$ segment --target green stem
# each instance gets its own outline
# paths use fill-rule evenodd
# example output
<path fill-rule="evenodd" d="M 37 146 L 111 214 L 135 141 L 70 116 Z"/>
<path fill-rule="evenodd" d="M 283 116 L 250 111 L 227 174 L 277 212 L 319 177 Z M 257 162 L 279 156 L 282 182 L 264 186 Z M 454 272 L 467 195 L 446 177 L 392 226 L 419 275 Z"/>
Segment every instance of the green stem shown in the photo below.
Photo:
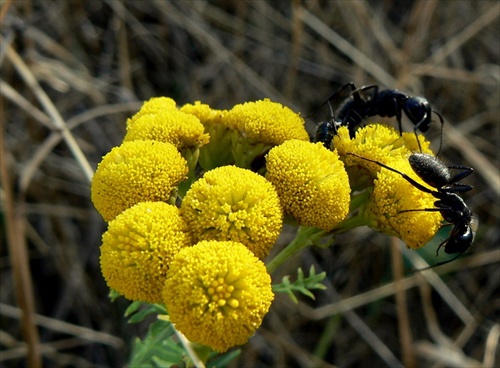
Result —
<path fill-rule="evenodd" d="M 323 237 L 327 234 L 326 232 L 316 228 L 312 227 L 304 227 L 300 226 L 298 230 L 296 236 L 292 242 L 290 243 L 277 255 L 266 265 L 268 273 L 272 273 L 273 272 L 286 261 L 296 254 L 301 250 L 309 246 L 313 245 L 314 241 Z"/>
<path fill-rule="evenodd" d="M 205 364 L 208 359 L 210 348 L 203 346 L 198 344 L 192 343 L 179 331 L 174 327 L 174 331 L 182 344 L 190 359 L 192 363 L 187 366 L 200 367 L 205 367 Z M 195 349 L 196 346 L 199 349 Z"/>
<path fill-rule="evenodd" d="M 367 223 L 365 217 L 361 214 L 357 214 L 357 215 L 349 218 L 343 221 L 336 225 L 330 233 L 333 233 L 338 234 L 343 233 L 355 227 L 367 225 Z"/>
<path fill-rule="evenodd" d="M 198 161 L 199 155 L 199 148 L 186 148 L 181 152 L 182 156 L 186 159 L 189 170 L 186 179 L 179 184 L 178 189 L 178 194 L 182 199 L 191 186 L 193 182 L 197 179 L 195 175 L 196 171 L 196 166 Z"/>
<path fill-rule="evenodd" d="M 350 212 L 352 212 L 357 209 L 362 205 L 368 202 L 368 198 L 370 197 L 372 190 L 365 190 L 357 194 L 355 194 L 351 196 L 349 213 Z"/>
<path fill-rule="evenodd" d="M 359 209 L 366 201 L 371 192 L 365 191 L 352 197 L 351 202 L 351 211 L 358 210 L 357 214 L 341 222 L 328 232 L 312 227 L 299 226 L 296 236 L 291 243 L 290 243 L 266 265 L 268 273 L 272 273 L 280 266 L 290 258 L 306 247 L 317 244 L 319 244 L 319 240 L 327 236 L 342 233 L 356 227 L 366 225 L 367 221 L 362 210 Z M 328 247 L 333 241 L 328 243 Z"/>

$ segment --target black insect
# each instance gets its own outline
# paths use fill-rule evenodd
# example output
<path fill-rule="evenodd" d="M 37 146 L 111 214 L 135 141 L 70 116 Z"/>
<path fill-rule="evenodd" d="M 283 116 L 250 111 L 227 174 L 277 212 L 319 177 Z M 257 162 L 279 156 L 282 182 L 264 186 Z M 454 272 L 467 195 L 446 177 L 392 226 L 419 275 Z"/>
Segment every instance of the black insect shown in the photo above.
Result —
<path fill-rule="evenodd" d="M 331 115 L 330 120 L 325 121 L 320 123 L 317 128 L 315 134 L 315 142 L 322 142 L 324 146 L 328 149 L 330 149 L 334 137 L 337 133 L 339 128 L 344 124 L 335 118 L 332 106 L 330 102 L 331 101 L 327 101 L 330 109 Z"/>
<path fill-rule="evenodd" d="M 415 209 L 404 210 L 400 212 L 431 211 L 439 211 L 443 217 L 449 224 L 443 226 L 454 226 L 448 238 L 441 242 L 437 249 L 436 256 L 442 246 L 446 254 L 452 254 L 458 253 L 457 256 L 449 260 L 435 264 L 438 266 L 453 261 L 469 249 L 472 245 L 475 233 L 473 227 L 473 214 L 461 197 L 455 193 L 470 191 L 473 187 L 469 185 L 459 183 L 459 181 L 468 176 L 473 172 L 473 168 L 457 165 L 446 165 L 435 157 L 427 154 L 419 153 L 414 153 L 410 155 L 409 162 L 415 173 L 425 182 L 437 190 L 431 190 L 417 182 L 407 175 L 380 162 L 366 158 L 360 156 L 352 153 L 347 154 L 372 162 L 386 169 L 394 172 L 400 175 L 411 184 L 418 189 L 434 196 L 438 200 L 434 202 L 435 208 Z M 450 169 L 463 170 L 452 176 Z"/>
<path fill-rule="evenodd" d="M 426 132 L 429 130 L 432 120 L 432 113 L 437 115 L 441 124 L 441 138 L 444 122 L 441 115 L 432 109 L 428 101 L 422 97 L 411 96 L 395 89 L 388 89 L 379 91 L 379 87 L 375 85 L 364 86 L 358 89 L 350 82 L 342 87 L 340 90 L 332 94 L 316 111 L 326 103 L 330 104 L 331 111 L 335 110 L 344 102 L 338 111 L 337 115 L 335 118 L 332 111 L 332 120 L 321 123 L 318 127 L 319 131 L 336 132 L 340 126 L 347 126 L 349 130 L 351 138 L 353 138 L 357 129 L 361 126 L 365 118 L 374 116 L 389 117 L 396 117 L 400 134 L 402 133 L 402 111 L 406 114 L 409 119 L 414 125 L 414 133 L 417 138 L 417 142 L 421 151 L 420 143 L 417 136 L 417 131 Z M 441 149 L 441 144 L 440 142 L 439 152 Z M 370 94 L 366 93 L 371 90 Z"/>
<path fill-rule="evenodd" d="M 334 110 L 338 108 L 343 101 L 350 97 L 352 92 L 351 85 L 355 86 L 351 83 L 345 85 L 338 91 L 333 94 L 327 99 L 312 113 L 304 117 L 308 118 L 313 116 L 326 104 L 328 104 L 330 111 L 330 119 L 322 122 L 318 125 L 315 134 L 315 142 L 322 142 L 326 148 L 330 149 L 334 137 L 337 133 L 339 128 L 342 126 L 347 126 L 348 124 L 335 117 Z M 352 133 L 350 138 L 354 138 L 354 133 Z"/>

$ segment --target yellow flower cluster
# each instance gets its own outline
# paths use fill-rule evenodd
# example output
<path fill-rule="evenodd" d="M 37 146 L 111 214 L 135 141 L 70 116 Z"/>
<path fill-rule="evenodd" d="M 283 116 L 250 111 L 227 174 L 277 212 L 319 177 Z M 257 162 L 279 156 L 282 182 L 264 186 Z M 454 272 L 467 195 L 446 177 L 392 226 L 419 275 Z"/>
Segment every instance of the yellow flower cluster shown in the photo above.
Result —
<path fill-rule="evenodd" d="M 167 97 L 155 97 L 147 101 L 142 105 L 140 110 L 132 117 L 127 120 L 127 128 L 133 126 L 134 123 L 140 118 L 147 115 L 154 115 L 162 111 L 167 110 L 177 110 L 176 102 L 172 99 Z"/>
<path fill-rule="evenodd" d="M 434 208 L 435 197 L 417 189 L 398 174 L 383 168 L 379 165 L 349 154 L 355 154 L 365 158 L 377 161 L 406 174 L 424 186 L 430 187 L 416 175 L 409 164 L 408 158 L 414 150 L 419 150 L 414 133 L 405 133 L 401 136 L 394 128 L 384 125 L 374 124 L 358 129 L 355 138 L 350 139 L 347 128 L 342 127 L 334 138 L 334 145 L 345 161 L 347 170 L 351 180 L 357 182 L 357 191 L 364 186 L 373 187 L 371 197 L 364 209 L 366 224 L 373 228 L 386 234 L 400 237 L 411 248 L 416 249 L 421 247 L 431 240 L 441 225 L 442 217 L 440 213 L 436 211 L 427 212 L 423 211 L 405 212 L 400 211 L 430 208 Z M 432 154 L 429 142 L 419 135 L 420 144 L 424 153 Z"/>
<path fill-rule="evenodd" d="M 208 143 L 209 138 L 208 134 L 204 133 L 204 127 L 196 116 L 174 109 L 163 109 L 154 114 L 145 114 L 135 119 L 135 121 L 127 126 L 127 133 L 124 138 L 124 142 L 128 141 L 143 140 L 152 140 L 171 143 L 178 149 L 182 150 L 186 148 L 200 147 Z"/>
<path fill-rule="evenodd" d="M 436 211 L 430 212 L 421 211 L 413 212 L 400 212 L 406 210 L 434 208 L 435 199 L 432 195 L 420 191 L 399 175 L 391 171 L 382 169 L 378 174 L 375 182 L 369 209 L 378 220 L 376 228 L 388 233 L 400 237 L 411 249 L 417 249 L 429 242 L 439 229 L 443 219 L 440 213 Z M 388 166 L 408 175 L 422 184 L 422 180 L 414 173 L 407 159 L 395 160 L 388 161 Z"/>
<path fill-rule="evenodd" d="M 195 241 L 206 240 L 231 240 L 245 244 L 257 257 L 261 259 L 267 256 L 280 233 L 282 225 L 282 213 L 278 196 L 272 184 L 263 177 L 249 170 L 231 166 L 224 166 L 208 172 L 200 179 L 195 182 L 185 196 L 181 208 L 181 214 L 188 224 Z"/>
<path fill-rule="evenodd" d="M 288 108 L 278 103 L 273 102 L 268 99 L 264 99 L 256 102 L 248 102 L 234 106 L 226 115 L 229 124 L 234 130 L 232 137 L 232 151 L 235 162 L 237 166 L 259 170 L 261 166 L 259 160 L 273 147 L 281 144 L 288 140 L 294 139 L 305 141 L 309 141 L 309 136 L 304 127 L 304 122 L 303 118 Z"/>
<path fill-rule="evenodd" d="M 270 306 L 274 296 L 271 289 L 271 279 L 263 263 L 242 244 L 235 242 L 203 241 L 191 247 L 182 249 L 172 261 L 163 292 L 163 295 L 172 323 L 191 340 L 212 347 L 215 351 L 223 352 L 233 346 L 245 343 L 261 323 Z"/>
<path fill-rule="evenodd" d="M 180 182 L 185 179 L 188 169 L 186 161 L 172 144 L 150 140 L 146 141 L 140 141 L 125 142 L 121 145 L 112 149 L 102 160 L 98 167 L 92 180 L 91 197 L 95 207 L 106 221 L 110 221 L 123 211 L 137 203 L 145 201 L 168 201 L 173 191 Z"/>
<path fill-rule="evenodd" d="M 340 161 L 338 154 L 325 148 L 322 143 L 313 143 L 296 140 L 290 140 L 271 150 L 267 157 L 267 172 L 266 177 L 276 188 L 285 212 L 291 214 L 301 225 L 317 227 L 328 232 L 341 221 L 345 219 L 349 211 L 350 193 L 349 180 L 342 161 Z"/>
<path fill-rule="evenodd" d="M 290 139 L 296 139 L 309 141 L 309 136 L 307 132 L 304 128 L 304 120 L 290 109 L 267 99 L 259 101 L 246 103 L 234 106 L 233 109 L 229 110 L 226 117 L 229 125 L 240 131 L 243 136 L 251 143 L 261 143 L 273 146 L 279 145 Z"/>
<path fill-rule="evenodd" d="M 294 130 L 303 139 L 307 138 L 303 120 L 289 109 L 268 100 L 245 107 L 254 114 L 246 117 L 245 125 L 236 125 L 234 118 L 227 118 L 231 111 L 215 110 L 199 102 L 185 105 L 178 109 L 173 99 L 161 97 L 146 101 L 140 111 L 127 121 L 127 133 L 121 145 L 112 149 L 99 164 L 92 182 L 91 195 L 95 207 L 108 223 L 108 229 L 103 235 L 100 260 L 103 275 L 108 285 L 129 299 L 153 303 L 165 303 L 177 328 L 195 342 L 204 343 L 219 351 L 246 342 L 260 325 L 272 301 L 271 280 L 261 259 L 268 255 L 282 229 L 283 213 L 278 196 L 272 184 L 262 176 L 245 168 L 230 165 L 240 161 L 234 143 L 250 141 L 260 149 L 253 154 L 263 154 L 261 143 L 268 149 Z M 207 171 L 199 179 L 197 164 Z M 261 125 L 252 126 L 250 119 L 257 119 Z M 278 139 L 267 139 L 270 134 L 278 135 Z M 272 125 L 280 121 L 280 131 Z M 186 304 L 193 313 L 186 314 Z M 188 191 L 180 190 L 187 183 Z"/>
<path fill-rule="evenodd" d="M 224 116 L 227 111 L 223 110 L 219 110 L 211 108 L 208 104 L 203 104 L 199 101 L 197 101 L 193 104 L 186 104 L 181 107 L 180 111 L 190 114 L 198 118 L 205 128 L 210 128 L 208 127 L 222 125 L 228 127 L 227 121 Z"/>
<path fill-rule="evenodd" d="M 138 113 L 127 120 L 127 133 L 121 145 L 112 149 L 100 162 L 92 181 L 91 198 L 97 210 L 108 223 L 108 230 L 103 234 L 100 259 L 102 272 L 108 285 L 131 300 L 166 304 L 172 323 L 192 341 L 207 345 L 220 352 L 246 342 L 260 325 L 272 302 L 271 279 L 262 260 L 269 254 L 282 229 L 284 213 L 294 218 L 297 223 L 309 228 L 300 234 L 320 234 L 348 229 L 354 217 L 380 231 L 401 237 L 412 248 L 422 247 L 435 233 L 442 219 L 439 212 L 405 212 L 401 211 L 434 207 L 435 198 L 416 189 L 399 175 L 363 158 L 383 163 L 422 182 L 409 166 L 408 156 L 419 147 L 413 133 L 400 135 L 394 129 L 380 125 L 370 125 L 357 131 L 353 140 L 344 126 L 334 138 L 334 151 L 326 149 L 321 143 L 311 143 L 302 118 L 288 108 L 267 99 L 238 105 L 229 110 L 217 110 L 198 102 L 177 108 L 175 101 L 164 96 L 147 101 Z M 369 200 L 355 208 L 357 215 L 349 217 L 352 189 L 369 193 Z M 429 143 L 420 137 L 420 147 L 429 154 Z M 305 244 L 300 238 L 288 255 Z M 273 259 L 286 259 L 287 255 Z"/>
<path fill-rule="evenodd" d="M 234 160 L 231 147 L 232 134 L 232 130 L 226 118 L 227 111 L 213 109 L 207 104 L 197 101 L 193 104 L 187 104 L 181 107 L 180 111 L 196 116 L 200 121 L 211 138 L 210 142 L 200 151 L 199 162 L 200 166 L 205 170 L 213 169 L 217 167 L 234 163 Z"/>
<path fill-rule="evenodd" d="M 137 300 L 153 303 L 159 303 L 163 302 L 161 294 L 169 265 L 173 257 L 183 248 L 192 245 L 191 237 L 184 221 L 180 216 L 177 207 L 161 202 L 141 202 L 118 215 L 115 219 L 109 222 L 107 231 L 103 234 L 100 259 L 102 272 L 108 286 L 118 291 L 128 299 Z"/>

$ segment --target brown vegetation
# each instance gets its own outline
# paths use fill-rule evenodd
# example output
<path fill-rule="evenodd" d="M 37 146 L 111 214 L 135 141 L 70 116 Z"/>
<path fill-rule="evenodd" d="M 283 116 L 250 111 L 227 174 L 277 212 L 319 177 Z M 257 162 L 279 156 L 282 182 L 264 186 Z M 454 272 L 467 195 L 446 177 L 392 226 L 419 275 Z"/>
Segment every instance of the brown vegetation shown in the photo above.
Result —
<path fill-rule="evenodd" d="M 475 168 L 475 173 L 463 181 L 475 188 L 463 196 L 480 220 L 475 244 L 468 255 L 439 269 L 421 274 L 407 271 L 420 265 L 417 252 L 403 251 L 410 263 L 402 273 L 401 243 L 365 228 L 339 236 L 332 247 L 303 252 L 276 275 L 275 280 L 301 266 L 327 272 L 327 290 L 316 292 L 317 300 L 293 304 L 287 296 L 279 295 L 258 334 L 245 347 L 235 366 L 281 367 L 425 366 L 441 361 L 444 366 L 490 366 L 499 364 L 500 266 L 499 140 L 500 136 L 499 100 L 500 4 L 496 1 L 237 1 L 145 1 L 9 0 L 1 2 L 0 101 L 2 182 L 0 224 L 0 366 L 36 366 L 40 354 L 46 367 L 123 366 L 130 352 L 131 339 L 144 333 L 142 326 L 127 325 L 122 316 L 127 304 L 123 299 L 111 304 L 99 267 L 99 244 L 105 225 L 89 200 L 89 180 L 100 158 L 123 139 L 126 118 L 138 110 L 140 102 L 154 96 L 170 96 L 180 104 L 200 100 L 216 108 L 229 108 L 237 103 L 268 97 L 306 115 L 334 91 L 350 80 L 358 85 L 377 84 L 384 88 L 396 88 L 426 97 L 445 119 L 442 160 Z M 312 133 L 315 121 L 329 117 L 326 110 L 307 122 Z M 438 146 L 440 129 L 432 128 L 427 136 Z M 436 246 L 428 245 L 425 250 L 433 255 Z M 24 313 L 31 310 L 37 311 L 34 317 Z M 28 354 L 28 347 L 39 346 Z"/>

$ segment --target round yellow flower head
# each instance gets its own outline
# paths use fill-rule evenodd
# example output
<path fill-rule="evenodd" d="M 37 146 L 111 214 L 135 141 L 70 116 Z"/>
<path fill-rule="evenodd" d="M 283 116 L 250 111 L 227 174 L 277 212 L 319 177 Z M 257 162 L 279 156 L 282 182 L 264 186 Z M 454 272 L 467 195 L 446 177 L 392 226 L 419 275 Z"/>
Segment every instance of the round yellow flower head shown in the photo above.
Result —
<path fill-rule="evenodd" d="M 168 268 L 173 257 L 183 248 L 191 245 L 191 240 L 184 222 L 181 218 L 176 207 L 162 202 L 141 202 L 118 215 L 115 219 L 109 222 L 108 229 L 103 235 L 102 240 L 100 261 L 102 273 L 109 287 L 116 290 L 130 300 L 137 300 L 152 303 L 159 303 L 163 302 L 162 293 Z"/>
<path fill-rule="evenodd" d="M 313 143 L 296 140 L 290 140 L 270 150 L 266 158 L 266 164 L 267 170 L 266 177 L 276 188 L 285 212 L 290 214 L 302 225 L 315 227 L 328 231 L 341 221 L 345 219 L 349 211 L 350 193 L 349 180 L 343 162 L 339 160 L 338 154 L 327 149 L 320 143 Z"/>
<path fill-rule="evenodd" d="M 188 224 L 195 242 L 202 240 L 227 240 L 236 241 L 244 244 L 260 259 L 266 257 L 280 233 L 282 225 L 282 212 L 277 194 L 273 186 L 261 176 L 249 170 L 231 166 L 225 166 L 206 172 L 204 176 L 194 183 L 184 197 L 181 209 L 181 214 Z"/>
<path fill-rule="evenodd" d="M 375 178 L 381 167 L 377 164 L 346 154 L 353 153 L 365 158 L 385 163 L 393 157 L 403 157 L 407 158 L 412 152 L 419 150 L 414 133 L 405 132 L 402 137 L 397 130 L 390 126 L 383 124 L 371 124 L 357 129 L 356 136 L 351 140 L 347 127 L 341 127 L 334 139 L 334 146 L 341 157 L 345 162 L 353 190 L 358 190 L 372 185 Z M 430 143 L 420 134 L 419 139 L 423 152 L 431 154 Z"/>
<path fill-rule="evenodd" d="M 341 157 L 346 157 L 347 164 L 355 163 L 366 167 L 375 173 L 379 171 L 380 166 L 366 161 L 360 160 L 352 156 L 346 156 L 347 153 L 354 153 L 360 156 L 383 162 L 387 157 L 398 156 L 406 156 L 419 150 L 414 132 L 403 132 L 402 137 L 395 128 L 382 124 L 370 124 L 357 130 L 355 137 L 351 140 L 347 127 L 341 127 L 338 132 L 334 137 L 334 146 Z M 419 135 L 419 140 L 422 147 L 422 153 L 434 154 L 430 148 L 430 142 L 426 140 L 423 135 Z"/>
<path fill-rule="evenodd" d="M 390 235 L 395 235 L 404 241 L 409 248 L 416 249 L 422 247 L 430 241 L 439 229 L 443 220 L 442 215 L 437 211 L 400 212 L 407 210 L 434 208 L 436 199 L 432 195 L 422 192 L 396 173 L 383 168 L 379 172 L 375 181 L 371 201 L 368 208 L 377 219 L 376 228 Z M 388 166 L 406 174 L 421 184 L 433 190 L 415 174 L 406 157 L 400 157 L 388 161 Z"/>
<path fill-rule="evenodd" d="M 273 147 L 291 139 L 296 139 L 305 141 L 309 141 L 309 136 L 305 128 L 303 118 L 288 108 L 278 103 L 270 101 L 269 99 L 265 99 L 254 102 L 249 102 L 237 105 L 227 112 L 226 117 L 228 124 L 234 128 L 234 132 L 232 136 L 232 149 L 235 165 L 240 167 L 251 168 L 255 171 L 261 169 L 260 164 L 261 158 Z"/>
<path fill-rule="evenodd" d="M 153 140 L 170 143 L 177 147 L 180 151 L 186 148 L 198 148 L 209 142 L 209 135 L 204 132 L 204 127 L 200 122 L 198 118 L 193 115 L 185 113 L 175 109 L 163 109 L 153 114 L 145 114 L 135 119 L 134 123 L 127 126 L 127 132 L 123 142 L 139 140 Z"/>
<path fill-rule="evenodd" d="M 218 167 L 234 163 L 232 151 L 232 130 L 225 117 L 227 111 L 213 109 L 207 104 L 203 104 L 197 101 L 193 104 L 187 104 L 181 107 L 180 111 L 196 116 L 204 126 L 206 131 L 210 136 L 210 142 L 200 149 L 199 163 L 203 169 L 207 171 Z"/>
<path fill-rule="evenodd" d="M 153 141 L 133 141 L 126 142 L 119 146 L 114 148 L 104 156 L 96 171 L 91 183 L 91 198 L 97 211 L 101 214 L 105 221 L 110 221 L 123 211 L 137 203 L 145 201 L 168 201 L 172 192 L 181 181 L 185 179 L 188 171 L 187 163 L 174 146 L 168 143 Z"/>
<path fill-rule="evenodd" d="M 273 146 L 281 144 L 287 140 L 294 139 L 309 141 L 309 136 L 305 128 L 303 118 L 288 108 L 278 103 L 270 101 L 269 99 L 265 99 L 254 102 L 248 102 L 234 106 L 227 114 L 226 118 L 231 126 L 240 131 L 243 136 L 252 144 L 257 143 L 261 143 Z"/>
<path fill-rule="evenodd" d="M 401 136 L 397 130 L 389 126 L 378 124 L 372 124 L 357 130 L 355 138 L 350 139 L 347 128 L 343 127 L 339 129 L 338 135 L 334 137 L 334 144 L 340 155 L 344 158 L 351 182 L 351 187 L 357 189 L 371 188 L 372 192 L 368 202 L 361 210 L 368 226 L 389 235 L 398 236 L 410 247 L 415 249 L 423 246 L 433 237 L 439 228 L 442 218 L 439 212 L 400 212 L 406 210 L 415 209 L 434 208 L 436 199 L 431 195 L 423 192 L 414 187 L 398 174 L 386 169 L 375 163 L 347 154 L 352 152 L 364 158 L 377 161 L 408 175 L 420 183 L 428 187 L 413 171 L 409 163 L 408 158 L 412 153 L 419 150 L 414 132 L 405 133 Z M 420 144 L 424 153 L 432 154 L 429 143 L 424 136 L 419 135 Z"/>
<path fill-rule="evenodd" d="M 137 120 L 141 117 L 147 115 L 154 115 L 159 112 L 166 110 L 177 110 L 176 102 L 172 99 L 167 97 L 154 97 L 144 103 L 139 111 L 131 118 L 127 119 L 127 129 L 132 126 L 135 122 Z"/>
<path fill-rule="evenodd" d="M 381 124 L 370 124 L 357 130 L 355 138 L 350 139 L 347 127 L 341 127 L 334 139 L 334 146 L 341 157 L 345 157 L 346 163 L 350 166 L 355 164 L 360 166 L 371 172 L 374 178 L 379 170 L 380 166 L 357 158 L 352 156 L 347 156 L 346 153 L 353 153 L 374 160 L 380 161 L 394 154 L 391 152 L 395 150 L 403 149 L 405 154 L 410 152 L 404 145 L 403 141 L 396 130 L 389 126 Z M 401 153 L 396 154 L 401 156 Z"/>
<path fill-rule="evenodd" d="M 242 244 L 235 242 L 202 241 L 194 246 L 182 249 L 172 260 L 163 291 L 164 302 L 168 310 L 171 321 L 189 340 L 206 345 L 219 352 L 223 352 L 232 347 L 246 343 L 261 324 L 264 317 L 268 311 L 274 297 L 271 286 L 271 279 L 263 263 L 257 258 Z"/>

